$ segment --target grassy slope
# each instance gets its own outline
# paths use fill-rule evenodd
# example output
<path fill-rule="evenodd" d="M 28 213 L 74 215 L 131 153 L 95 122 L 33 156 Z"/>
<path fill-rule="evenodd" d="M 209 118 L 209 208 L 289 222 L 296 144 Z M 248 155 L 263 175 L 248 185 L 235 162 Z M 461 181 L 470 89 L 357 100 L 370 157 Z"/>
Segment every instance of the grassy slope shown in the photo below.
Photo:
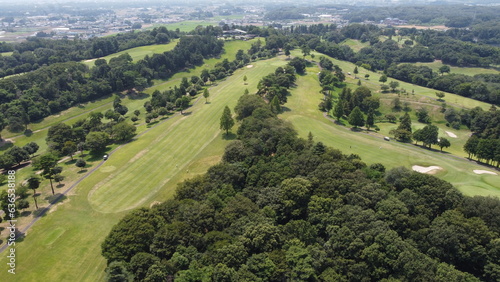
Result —
<path fill-rule="evenodd" d="M 13 145 L 22 146 L 33 141 L 40 145 L 39 153 L 43 153 L 47 148 L 45 140 L 48 127 L 63 122 L 71 125 L 78 120 L 87 116 L 89 112 L 94 111 L 104 112 L 112 107 L 114 96 L 83 104 L 78 107 L 74 107 L 65 111 L 61 112 L 61 114 L 50 116 L 37 123 L 30 124 L 29 128 L 34 133 L 19 136 L 19 133 L 11 133 L 6 130 L 3 131 L 1 137 L 8 139 L 18 135 L 19 137 L 12 139 Z M 216 63 L 225 58 L 232 60 L 239 49 L 246 50 L 250 48 L 252 41 L 229 41 L 225 43 L 225 53 L 218 59 L 214 58 L 206 60 L 204 65 L 187 71 L 175 74 L 173 77 L 166 81 L 155 81 L 156 85 L 143 92 L 150 94 L 156 89 L 162 90 L 162 91 L 179 84 L 182 78 L 200 74 L 203 68 L 212 69 Z M 131 116 L 134 110 L 141 110 L 138 123 L 143 123 L 145 112 L 143 106 L 144 102 L 148 100 L 150 95 L 142 97 L 135 97 L 123 96 L 122 104 L 128 107 L 129 111 L 127 115 Z M 17 176 L 18 179 L 26 179 L 32 172 L 31 168 L 18 169 Z M 0 152 L 6 149 L 10 146 L 2 146 Z M 146 127 L 143 126 L 138 128 L 138 133 Z M 7 186 L 3 185 L 0 190 Z"/>
<path fill-rule="evenodd" d="M 458 67 L 450 66 L 450 73 L 464 74 L 466 75 L 473 76 L 477 74 L 498 74 L 499 70 L 494 68 L 486 68 L 464 67 Z M 416 63 L 416 65 L 426 66 L 431 68 L 434 72 L 439 73 L 439 68 L 444 64 L 440 61 L 435 61 L 431 63 Z"/>
<path fill-rule="evenodd" d="M 233 76 L 211 88 L 210 104 L 205 104 L 203 99 L 187 111 L 192 113 L 184 116 L 177 116 L 157 126 L 135 141 L 116 151 L 98 171 L 82 182 L 68 199 L 53 212 L 46 216 L 32 228 L 25 241 L 17 246 L 17 253 L 19 258 L 17 281 L 33 281 L 41 277 L 49 281 L 95 281 L 102 280 L 105 261 L 100 255 L 100 244 L 111 228 L 124 214 L 123 212 L 114 213 L 107 207 L 108 203 L 121 210 L 139 205 L 147 206 L 156 201 L 162 201 L 171 196 L 178 181 L 202 172 L 219 160 L 226 142 L 221 137 L 218 120 L 224 106 L 234 107 L 237 99 L 246 88 L 254 92 L 259 79 L 286 62 L 279 59 L 255 62 L 255 67 L 236 71 Z M 114 194 L 115 202 L 107 202 L 106 193 Z M 248 78 L 248 85 L 244 86 L 241 79 L 245 74 Z M 131 202 L 124 194 L 136 200 Z M 4 270 L 0 275 L 0 281 L 5 274 Z M 135 177 L 127 179 L 132 173 Z"/>
<path fill-rule="evenodd" d="M 161 44 L 145 46 L 138 47 L 129 49 L 109 55 L 102 58 L 108 61 L 113 57 L 117 57 L 123 54 L 128 53 L 132 58 L 134 63 L 143 58 L 147 55 L 151 55 L 157 53 L 161 53 L 172 50 L 177 44 L 178 40 L 174 40 L 167 44 Z M 83 63 L 90 67 L 94 66 L 94 61 L 97 59 L 87 60 L 83 61 Z"/>
<path fill-rule="evenodd" d="M 347 39 L 340 43 L 340 45 L 346 45 L 350 47 L 353 51 L 357 52 L 363 48 L 366 47 L 370 46 L 369 42 L 362 43 L 360 40 L 352 39 Z"/>
<path fill-rule="evenodd" d="M 389 142 L 383 140 L 383 134 L 360 132 L 353 132 L 348 127 L 337 125 L 332 121 L 325 118 L 317 107 L 322 98 L 316 73 L 320 70 L 314 66 L 307 69 L 308 75 L 302 76 L 297 80 L 298 87 L 294 89 L 286 105 L 289 110 L 281 114 L 284 119 L 291 121 L 298 131 L 300 136 L 306 138 L 309 131 L 313 134 L 316 140 L 341 150 L 346 154 L 354 153 L 360 155 L 363 161 L 368 164 L 380 162 L 390 169 L 397 166 L 404 166 L 409 168 L 413 165 L 421 165 L 425 166 L 436 165 L 440 166 L 444 169 L 435 175 L 450 182 L 466 195 L 495 195 L 500 197 L 500 185 L 499 176 L 487 175 L 477 175 L 471 170 L 484 168 L 464 159 L 455 157 L 445 153 L 435 152 L 420 148 L 410 144 L 406 144 L 393 141 Z"/>

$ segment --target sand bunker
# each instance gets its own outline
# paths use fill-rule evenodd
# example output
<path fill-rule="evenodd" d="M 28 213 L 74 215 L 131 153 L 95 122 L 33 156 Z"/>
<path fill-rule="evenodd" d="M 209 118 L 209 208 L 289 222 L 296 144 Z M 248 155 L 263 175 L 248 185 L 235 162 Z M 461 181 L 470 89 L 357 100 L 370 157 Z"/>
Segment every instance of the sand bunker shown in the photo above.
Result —
<path fill-rule="evenodd" d="M 432 166 L 426 167 L 415 165 L 411 167 L 413 170 L 422 173 L 433 174 L 437 172 L 438 170 L 442 170 L 442 168 L 438 166 Z"/>
<path fill-rule="evenodd" d="M 252 65 L 247 65 L 247 68 L 252 68 L 254 66 Z"/>
<path fill-rule="evenodd" d="M 491 171 L 483 170 L 473 170 L 474 173 L 479 174 L 488 174 L 497 175 L 497 173 Z"/>
<path fill-rule="evenodd" d="M 457 135 L 451 132 L 447 131 L 446 130 L 447 135 L 452 138 L 457 138 Z"/>
<path fill-rule="evenodd" d="M 97 59 L 90 59 L 88 60 L 83 61 L 85 62 L 90 62 L 95 60 Z"/>

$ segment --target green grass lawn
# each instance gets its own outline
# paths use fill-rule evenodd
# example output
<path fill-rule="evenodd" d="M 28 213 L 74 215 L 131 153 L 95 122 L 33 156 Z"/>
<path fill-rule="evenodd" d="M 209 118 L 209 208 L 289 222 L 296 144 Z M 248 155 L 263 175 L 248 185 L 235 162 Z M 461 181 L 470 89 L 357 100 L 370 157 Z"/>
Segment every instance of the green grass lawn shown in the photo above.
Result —
<path fill-rule="evenodd" d="M 13 52 L 1 52 L 0 55 L 3 56 L 8 56 L 12 55 Z"/>
<path fill-rule="evenodd" d="M 193 30 L 198 26 L 218 25 L 218 22 L 214 20 L 187 20 L 189 21 L 185 21 L 167 24 L 155 25 L 156 26 L 165 26 L 166 28 L 170 30 L 174 30 L 178 29 L 182 32 L 188 32 Z"/>
<path fill-rule="evenodd" d="M 345 45 L 350 47 L 353 51 L 357 52 L 363 48 L 366 47 L 370 46 L 369 42 L 364 42 L 364 43 L 359 40 L 353 39 L 347 39 L 340 43 L 340 45 Z"/>
<path fill-rule="evenodd" d="M 445 97 L 444 99 L 449 106 L 468 108 L 480 107 L 487 111 L 491 106 L 490 104 L 464 97 L 450 93 L 445 93 Z M 380 84 L 379 80 L 382 73 L 370 71 L 360 67 L 358 67 L 359 74 L 356 76 L 361 79 L 362 85 L 366 86 L 375 92 L 380 91 Z M 398 81 L 400 85 L 398 89 L 404 89 L 410 93 L 413 91 L 417 97 L 421 96 L 430 98 L 434 100 L 436 99 L 436 94 L 437 90 L 432 89 L 419 86 L 414 84 L 408 83 L 391 78 L 388 78 L 387 84 L 391 81 Z M 355 79 L 353 71 L 356 65 L 346 61 L 341 61 L 317 52 L 311 52 L 317 58 L 323 56 L 332 60 L 334 64 L 338 65 L 346 74 L 346 83 L 349 85 L 357 85 L 358 79 Z M 370 75 L 368 81 L 364 77 L 366 73 Z M 351 75 L 347 75 L 347 72 L 351 72 Z M 299 53 L 291 53 L 295 54 L 299 55 Z M 296 49 L 294 52 L 298 52 Z"/>
<path fill-rule="evenodd" d="M 473 76 L 477 74 L 498 74 L 500 69 L 496 68 L 487 68 L 465 67 L 460 67 L 450 66 L 450 73 L 462 74 L 466 75 Z M 439 61 L 435 61 L 431 63 L 415 63 L 416 65 L 421 66 L 426 66 L 432 69 L 434 72 L 439 74 L 439 68 L 444 65 L 440 60 Z"/>
<path fill-rule="evenodd" d="M 315 66 L 309 66 L 306 75 L 299 77 L 297 81 L 298 87 L 294 89 L 285 106 L 287 110 L 281 115 L 284 119 L 291 121 L 301 137 L 306 138 L 310 131 L 313 135 L 316 142 L 320 141 L 327 145 L 342 150 L 344 154 L 357 153 L 366 164 L 383 163 L 388 169 L 399 166 L 410 168 L 414 165 L 421 165 L 425 166 L 436 165 L 444 168 L 435 175 L 450 182 L 466 195 L 485 195 L 500 196 L 500 175 L 480 175 L 473 173 L 474 169 L 491 170 L 460 157 L 445 153 L 423 149 L 412 144 L 401 143 L 394 141 L 384 141 L 383 138 L 390 128 L 396 125 L 386 124 L 376 124 L 383 128 L 380 133 L 372 132 L 354 132 L 347 126 L 338 125 L 328 119 L 318 110 L 318 106 L 323 96 L 320 92 L 320 88 L 316 74 L 320 70 Z M 459 138 L 467 139 L 465 132 L 446 129 L 457 134 Z M 414 122 L 415 129 L 424 126 Z M 445 129 L 440 126 L 440 132 L 443 137 Z M 448 138 L 453 144 L 455 139 Z M 435 149 L 439 150 L 435 145 Z"/>
<path fill-rule="evenodd" d="M 101 58 L 106 60 L 108 62 L 111 58 L 120 56 L 121 55 L 127 53 L 131 56 L 134 62 L 136 62 L 143 58 L 147 55 L 151 55 L 157 53 L 161 53 L 172 50 L 177 44 L 178 40 L 173 40 L 167 44 L 158 44 L 138 47 L 129 49 L 109 55 Z M 90 67 L 94 66 L 94 61 L 97 59 L 84 60 L 83 63 Z"/>
<path fill-rule="evenodd" d="M 168 199 L 173 193 L 178 181 L 205 172 L 207 168 L 219 161 L 224 147 L 230 141 L 224 139 L 219 128 L 219 120 L 223 108 L 227 105 L 232 109 L 246 87 L 251 93 L 256 91 L 257 84 L 261 77 L 274 71 L 276 67 L 287 63 L 283 59 L 275 58 L 270 60 L 254 62 L 252 68 L 239 69 L 232 76 L 210 88 L 209 104 L 205 104 L 203 98 L 188 110 L 186 115 L 178 115 L 158 125 L 134 141 L 117 150 L 96 172 L 82 182 L 59 206 L 34 225 L 23 242 L 18 244 L 16 252 L 19 258 L 17 268 L 16 281 L 35 281 L 41 279 L 48 281 L 103 281 L 105 261 L 100 254 L 100 245 L 113 225 L 125 214 L 125 210 L 140 206 L 148 206 L 152 203 Z M 0 273 L 0 280 L 8 279 L 7 272 Z M 245 74 L 249 78 L 245 86 L 242 79 Z M 5 265 L 5 256 L 0 261 Z"/>

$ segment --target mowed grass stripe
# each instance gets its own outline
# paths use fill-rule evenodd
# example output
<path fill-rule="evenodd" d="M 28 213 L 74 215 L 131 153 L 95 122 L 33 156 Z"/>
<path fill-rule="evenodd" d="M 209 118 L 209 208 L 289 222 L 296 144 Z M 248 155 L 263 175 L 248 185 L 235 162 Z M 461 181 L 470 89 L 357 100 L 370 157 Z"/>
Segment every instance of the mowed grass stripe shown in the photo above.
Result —
<path fill-rule="evenodd" d="M 111 174 L 97 170 L 94 174 L 80 183 L 63 202 L 30 229 L 24 241 L 16 245 L 16 256 L 18 260 L 16 281 L 104 281 L 106 263 L 101 254 L 100 246 L 111 229 L 127 212 L 103 213 L 94 209 L 92 204 L 88 201 L 89 194 L 95 185 L 106 184 L 105 178 Z M 204 98 L 190 110 L 194 112 L 187 117 L 185 121 L 192 119 L 190 125 L 199 125 L 195 130 L 203 127 L 207 122 L 208 116 L 198 114 L 194 111 L 202 108 L 214 115 L 216 131 L 206 135 L 201 135 L 197 140 L 178 140 L 178 144 L 205 143 L 219 131 L 219 135 L 209 145 L 198 154 L 194 151 L 189 151 L 184 157 L 185 167 L 201 173 L 211 166 L 201 161 L 215 156 L 219 158 L 223 151 L 220 147 L 228 143 L 220 137 L 219 120 L 223 107 L 227 104 L 232 110 L 239 96 L 248 88 L 251 93 L 255 93 L 257 84 L 261 77 L 275 70 L 277 66 L 284 65 L 286 61 L 276 58 L 269 60 L 256 62 L 254 67 L 236 71 L 234 75 L 210 90 L 211 96 L 209 100 L 211 104 L 204 104 Z M 153 141 L 158 138 L 161 144 L 162 140 L 158 132 L 167 131 L 177 119 L 173 118 L 162 123 L 142 136 L 137 140 L 126 145 L 115 152 L 104 166 L 111 166 L 116 160 L 116 172 L 126 166 L 129 160 L 137 155 L 131 152 L 140 152 L 145 149 L 138 141 L 143 138 Z M 164 201 L 173 195 L 177 181 L 193 175 L 193 171 L 188 173 L 184 170 L 180 170 L 176 173 L 172 173 L 173 177 L 164 183 L 161 189 L 146 200 L 142 206 L 147 206 L 156 201 Z M 67 230 L 50 245 L 40 244 L 53 234 L 52 230 L 59 227 L 63 227 Z M 133 172 L 137 177 L 149 176 L 148 172 L 155 166 L 158 156 L 139 173 Z M 139 191 L 143 187 L 125 185 L 121 187 L 111 187 L 118 194 L 129 189 L 133 192 Z M 5 271 L 0 271 L 0 281 L 8 281 L 13 278 Z M 248 77 L 248 85 L 243 85 L 243 75 Z M 1 256 L 0 263 L 5 266 L 6 256 Z M 177 160 L 170 165 L 175 167 Z M 184 120 L 177 125 L 182 126 Z M 134 146 L 142 147 L 136 150 Z M 143 157 L 138 157 L 134 160 L 139 160 Z M 182 164 L 179 160 L 179 169 Z"/>
<path fill-rule="evenodd" d="M 307 138 L 309 132 L 312 133 L 316 142 L 320 141 L 329 146 L 340 149 L 345 154 L 358 154 L 366 164 L 383 163 L 388 169 L 399 166 L 404 166 L 411 169 L 412 165 L 417 165 L 427 166 L 436 165 L 444 168 L 435 175 L 440 178 L 450 182 L 462 192 L 467 195 L 500 196 L 500 175 L 478 175 L 473 172 L 474 169 L 489 169 L 466 160 L 449 154 L 426 150 L 411 144 L 400 143 L 395 141 L 386 142 L 382 139 L 384 135 L 373 132 L 369 134 L 351 131 L 348 127 L 337 125 L 332 121 L 324 117 L 318 109 L 318 105 L 323 97 L 320 91 L 317 75 L 318 70 L 316 66 L 309 66 L 306 74 L 297 78 L 297 88 L 292 89 L 292 94 L 285 105 L 289 110 L 284 112 L 281 117 L 286 120 L 291 121 L 301 137 Z"/>

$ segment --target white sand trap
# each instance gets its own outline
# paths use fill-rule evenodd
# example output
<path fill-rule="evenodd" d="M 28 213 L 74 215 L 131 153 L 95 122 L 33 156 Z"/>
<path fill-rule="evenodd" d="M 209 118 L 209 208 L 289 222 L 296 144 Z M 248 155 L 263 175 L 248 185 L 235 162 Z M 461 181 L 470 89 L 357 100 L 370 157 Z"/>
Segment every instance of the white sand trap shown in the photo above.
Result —
<path fill-rule="evenodd" d="M 247 65 L 247 68 L 252 68 L 254 66 L 252 65 Z"/>
<path fill-rule="evenodd" d="M 446 130 L 447 135 L 452 138 L 457 138 L 457 135 L 451 132 L 447 131 Z"/>
<path fill-rule="evenodd" d="M 96 60 L 94 59 L 90 59 L 88 60 L 83 61 L 85 62 L 90 62 Z"/>
<path fill-rule="evenodd" d="M 423 173 L 433 174 L 437 172 L 437 170 L 442 170 L 442 168 L 438 166 L 432 166 L 426 167 L 415 165 L 411 167 L 413 170 L 418 172 Z"/>
<path fill-rule="evenodd" d="M 483 170 L 473 170 L 474 173 L 479 174 L 486 174 L 497 175 L 497 173 L 491 171 Z"/>

